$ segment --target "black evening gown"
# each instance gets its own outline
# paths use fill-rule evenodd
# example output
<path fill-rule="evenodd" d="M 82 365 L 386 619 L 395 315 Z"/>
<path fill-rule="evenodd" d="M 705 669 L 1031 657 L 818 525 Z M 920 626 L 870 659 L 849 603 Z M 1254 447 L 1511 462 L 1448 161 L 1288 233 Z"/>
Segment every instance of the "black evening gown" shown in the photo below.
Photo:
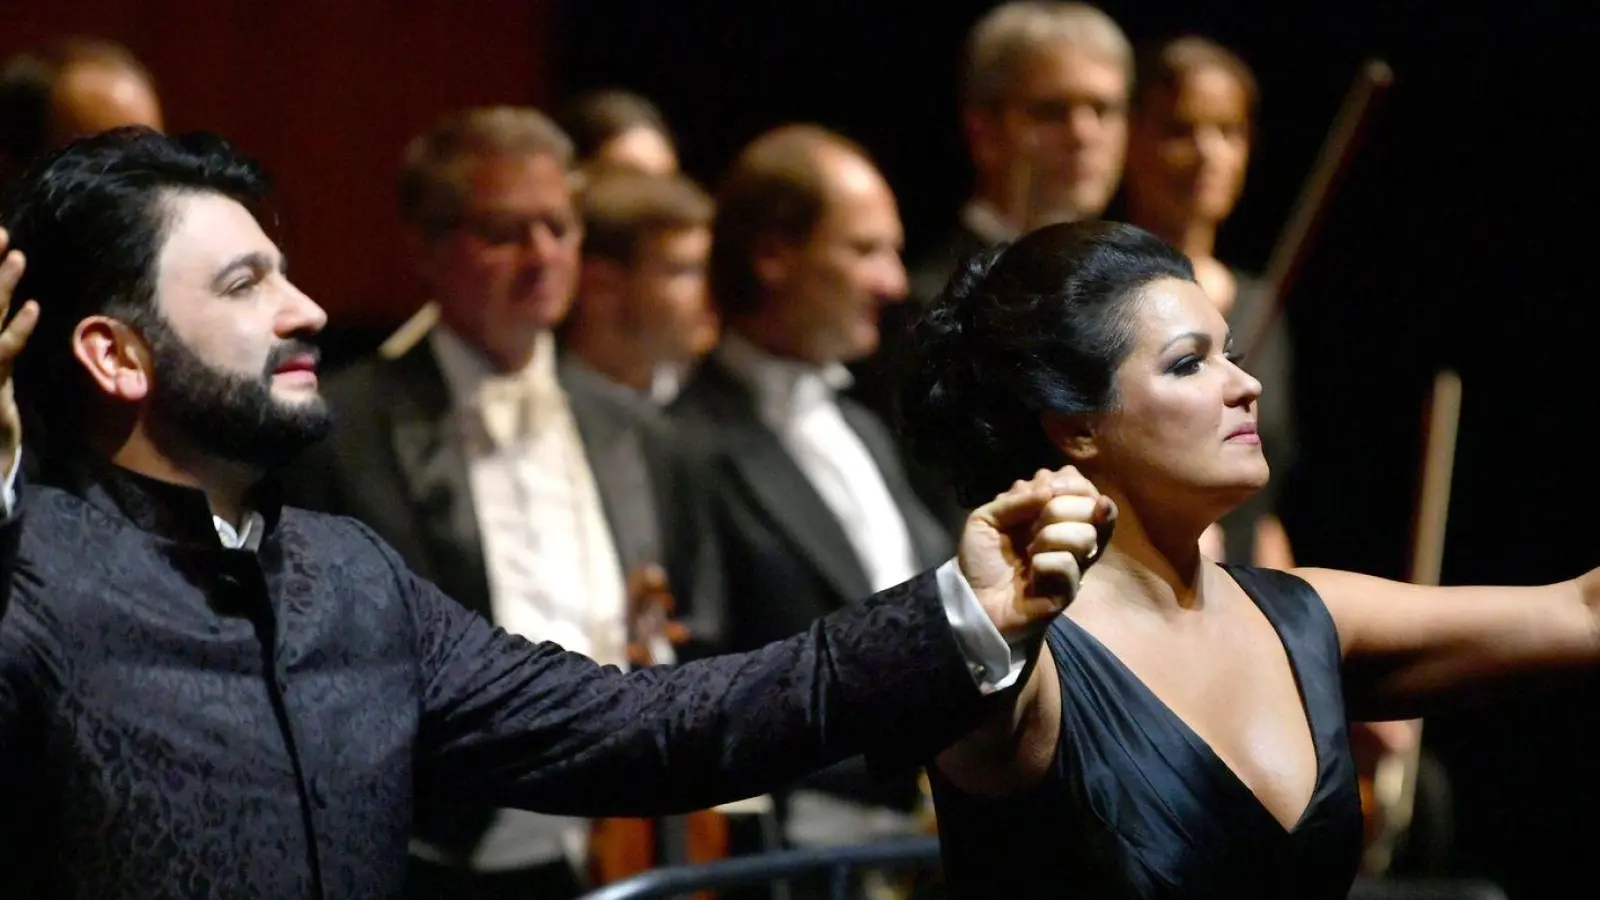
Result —
<path fill-rule="evenodd" d="M 1095 900 L 1220 899 L 1343 900 L 1351 889 L 1362 851 L 1362 816 L 1342 694 L 1339 645 L 1333 622 L 1319 595 L 1300 578 L 1272 570 L 1227 565 L 1227 569 L 1270 620 L 1284 644 L 1313 733 L 1319 768 L 1314 796 L 1295 827 L 1286 830 L 1213 750 L 1089 633 L 1064 616 L 1052 625 L 1047 638 L 1057 665 L 1063 703 L 1061 735 L 1054 762 L 1042 781 L 1025 794 L 1003 799 L 977 798 L 960 792 L 934 772 L 932 779 L 943 848 L 945 882 L 951 898 L 1091 898 Z"/>

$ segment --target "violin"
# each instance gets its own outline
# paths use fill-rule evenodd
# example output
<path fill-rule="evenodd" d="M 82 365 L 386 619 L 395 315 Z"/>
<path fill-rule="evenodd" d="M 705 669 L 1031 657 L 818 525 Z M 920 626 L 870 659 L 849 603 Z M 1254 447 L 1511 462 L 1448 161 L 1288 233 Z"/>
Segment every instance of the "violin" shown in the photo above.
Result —
<path fill-rule="evenodd" d="M 596 886 L 622 881 L 663 865 L 708 863 L 729 856 L 729 824 L 726 815 L 715 810 L 701 810 L 684 815 L 654 819 L 630 818 L 605 818 L 592 821 L 588 857 L 589 878 Z M 674 663 L 672 650 L 690 637 L 686 625 L 671 618 L 675 604 L 664 572 L 659 566 L 647 565 L 630 572 L 627 585 L 628 660 L 635 668 Z M 693 894 L 694 900 L 713 900 L 715 893 L 704 891 Z"/>

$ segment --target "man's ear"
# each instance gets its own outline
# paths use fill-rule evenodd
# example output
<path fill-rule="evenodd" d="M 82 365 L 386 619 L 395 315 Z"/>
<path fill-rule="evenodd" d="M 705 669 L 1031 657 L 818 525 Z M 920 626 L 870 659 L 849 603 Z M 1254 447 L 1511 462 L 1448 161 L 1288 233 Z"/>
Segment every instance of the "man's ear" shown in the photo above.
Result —
<path fill-rule="evenodd" d="M 1067 458 L 1073 465 L 1080 466 L 1098 456 L 1097 434 L 1095 428 L 1095 417 L 1089 415 L 1045 413 L 1042 417 L 1042 426 L 1048 438 Z"/>
<path fill-rule="evenodd" d="M 755 240 L 752 255 L 752 270 L 763 287 L 770 291 L 781 287 L 789 279 L 799 247 L 797 243 L 775 233 L 770 233 Z"/>
<path fill-rule="evenodd" d="M 147 343 L 122 321 L 106 316 L 90 316 L 79 322 L 72 334 L 72 347 L 74 355 L 85 369 L 90 380 L 106 395 L 122 400 L 136 402 L 146 399 L 154 386 L 153 355 Z"/>

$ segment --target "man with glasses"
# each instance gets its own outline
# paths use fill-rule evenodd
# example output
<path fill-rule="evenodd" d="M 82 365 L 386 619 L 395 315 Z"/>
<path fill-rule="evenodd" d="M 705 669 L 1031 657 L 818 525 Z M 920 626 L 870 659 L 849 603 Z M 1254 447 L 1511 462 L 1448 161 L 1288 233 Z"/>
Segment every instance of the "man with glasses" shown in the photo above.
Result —
<path fill-rule="evenodd" d="M 572 142 L 548 117 L 527 108 L 496 107 L 462 111 L 445 118 L 407 147 L 400 177 L 399 197 L 411 263 L 430 291 L 432 326 L 402 334 L 375 357 L 337 374 L 324 388 L 340 419 L 330 438 L 290 472 L 289 497 L 299 504 L 360 519 L 386 538 L 419 573 L 508 631 L 556 643 L 609 664 L 672 662 L 718 642 L 720 571 L 698 477 L 643 400 L 636 409 L 590 370 L 560 359 L 552 330 L 566 317 L 575 293 L 583 231 L 571 191 Z M 419 810 L 411 880 L 414 897 L 576 896 L 589 832 L 587 823 L 509 810 Z M 675 605 L 678 619 L 664 623 L 662 614 Z"/>
<path fill-rule="evenodd" d="M 886 310 L 880 327 L 885 340 L 875 354 L 853 364 L 855 397 L 883 416 L 892 417 L 890 390 L 906 328 L 943 289 L 964 256 L 1048 224 L 1099 218 L 1106 213 L 1122 177 L 1128 130 L 1127 111 L 1133 79 L 1133 52 L 1129 40 L 1111 16 L 1090 4 L 1057 0 L 1012 0 L 987 11 L 972 27 L 966 40 L 959 95 L 962 128 L 975 176 L 972 192 L 952 226 L 934 244 L 908 256 L 908 302 Z M 958 528 L 966 515 L 947 484 L 908 459 L 910 474 L 919 493 L 952 529 Z"/>

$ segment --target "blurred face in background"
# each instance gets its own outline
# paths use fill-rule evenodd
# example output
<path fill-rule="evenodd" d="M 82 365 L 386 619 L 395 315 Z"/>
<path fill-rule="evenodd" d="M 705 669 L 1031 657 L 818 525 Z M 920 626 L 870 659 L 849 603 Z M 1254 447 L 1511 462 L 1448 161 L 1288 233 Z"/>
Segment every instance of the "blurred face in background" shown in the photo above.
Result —
<path fill-rule="evenodd" d="M 1194 67 L 1180 76 L 1172 87 L 1154 86 L 1147 88 L 1134 119 L 1130 143 L 1127 191 L 1129 204 L 1138 218 L 1172 234 L 1194 224 L 1216 227 L 1231 214 L 1243 190 L 1251 143 L 1250 97 L 1236 76 L 1219 66 Z"/>
<path fill-rule="evenodd" d="M 440 307 L 442 321 L 504 369 L 521 368 L 537 334 L 557 326 L 569 311 L 576 287 L 582 231 L 565 167 L 550 155 L 505 155 L 482 156 L 471 165 L 467 196 L 455 223 L 441 233 L 421 241 L 418 268 Z"/>
<path fill-rule="evenodd" d="M 905 300 L 908 279 L 901 257 L 903 233 L 895 198 L 887 182 L 866 159 L 838 147 L 824 146 L 816 150 L 823 175 L 823 210 L 809 236 L 797 243 L 775 241 L 760 253 L 755 266 L 768 294 L 757 316 L 765 320 L 763 333 L 783 336 L 789 356 L 820 364 L 847 362 L 868 356 L 879 347 L 879 322 L 884 306 Z"/>
<path fill-rule="evenodd" d="M 665 365 L 680 366 L 696 361 L 712 350 L 719 336 L 719 321 L 711 305 L 707 285 L 707 268 L 711 244 L 710 227 L 696 226 L 664 229 L 641 235 L 630 260 L 624 262 L 600 257 L 585 259 L 582 301 L 586 315 L 599 315 L 610 321 L 632 352 L 653 367 Z"/>
<path fill-rule="evenodd" d="M 970 110 L 966 119 L 973 160 L 986 182 L 1006 192 L 1005 207 L 1023 230 L 1057 222 L 1098 218 L 1108 206 L 1121 178 L 1128 133 L 1127 107 L 1130 88 L 1126 68 L 1113 58 L 1063 43 L 1037 49 L 1023 61 L 1013 88 L 1002 102 L 990 109 Z"/>
<path fill-rule="evenodd" d="M 658 363 L 681 364 L 693 362 L 711 351 L 718 339 L 719 323 L 711 305 L 707 285 L 707 268 L 711 244 L 711 233 L 708 226 L 660 231 L 642 241 L 628 280 L 629 308 L 634 311 L 634 322 L 652 359 Z"/>

